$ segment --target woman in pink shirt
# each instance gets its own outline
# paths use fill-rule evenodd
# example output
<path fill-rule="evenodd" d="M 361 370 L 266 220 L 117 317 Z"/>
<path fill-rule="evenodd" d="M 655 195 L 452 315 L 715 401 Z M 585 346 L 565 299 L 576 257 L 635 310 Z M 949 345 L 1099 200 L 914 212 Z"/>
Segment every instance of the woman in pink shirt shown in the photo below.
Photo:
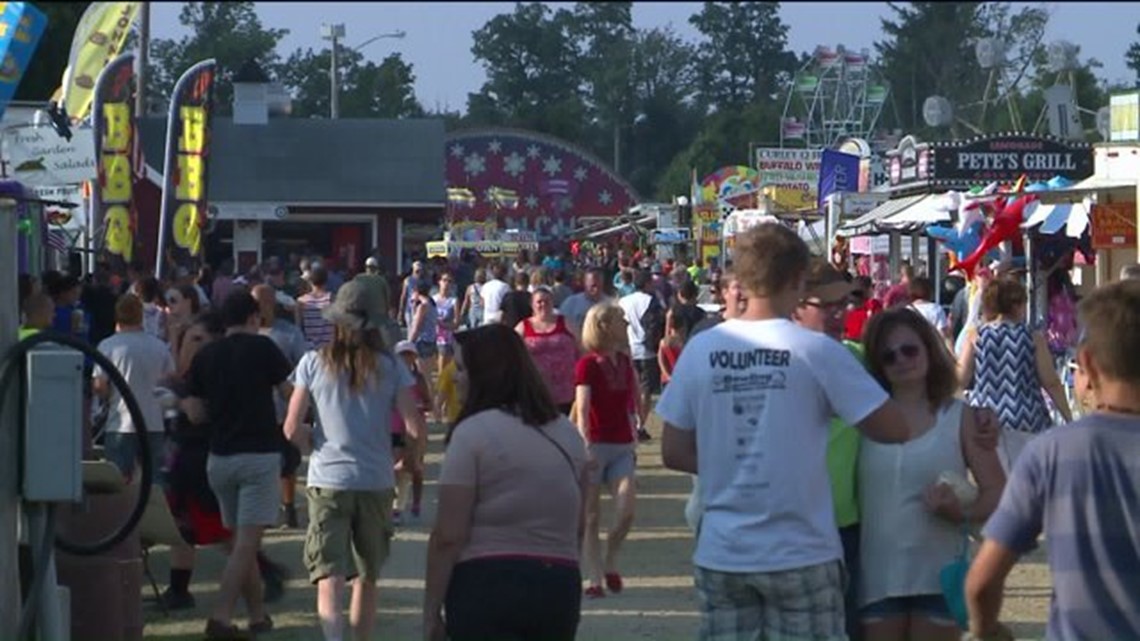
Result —
<path fill-rule="evenodd" d="M 571 422 L 560 414 L 519 336 L 508 326 L 493 324 L 457 334 L 454 361 L 459 376 L 467 378 L 467 396 L 458 420 L 448 433 L 448 448 L 440 470 L 437 521 L 429 539 L 423 617 L 427 640 L 482 641 L 489 639 L 533 639 L 573 641 L 580 617 L 581 577 L 579 566 L 579 539 L 582 529 L 587 456 L 584 444 Z"/>
<path fill-rule="evenodd" d="M 552 290 L 545 285 L 538 285 L 531 296 L 531 303 L 534 313 L 531 317 L 523 320 L 516 325 L 515 330 L 521 336 L 555 403 L 563 414 L 569 415 L 575 393 L 573 375 L 579 352 L 577 341 L 565 324 L 565 319 L 554 311 Z"/>

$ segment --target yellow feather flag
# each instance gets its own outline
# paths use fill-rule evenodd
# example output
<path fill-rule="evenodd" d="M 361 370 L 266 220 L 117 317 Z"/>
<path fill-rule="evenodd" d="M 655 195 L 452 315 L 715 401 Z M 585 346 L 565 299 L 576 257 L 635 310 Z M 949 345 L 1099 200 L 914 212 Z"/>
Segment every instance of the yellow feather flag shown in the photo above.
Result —
<path fill-rule="evenodd" d="M 102 71 L 122 50 L 142 2 L 93 2 L 81 17 L 72 40 L 68 66 L 65 71 L 59 95 L 69 117 L 75 121 L 81 121 L 88 116 L 91 108 L 96 80 Z"/>

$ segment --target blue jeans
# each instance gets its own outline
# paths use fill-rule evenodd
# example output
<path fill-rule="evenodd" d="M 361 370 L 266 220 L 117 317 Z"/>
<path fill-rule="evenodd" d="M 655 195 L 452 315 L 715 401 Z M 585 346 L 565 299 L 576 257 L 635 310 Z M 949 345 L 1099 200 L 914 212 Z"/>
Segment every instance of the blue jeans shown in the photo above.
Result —
<path fill-rule="evenodd" d="M 861 641 L 862 627 L 859 620 L 857 604 L 857 593 L 861 572 L 859 561 L 860 557 L 860 524 L 856 523 L 851 525 L 839 528 L 839 533 L 843 549 L 847 578 L 847 584 L 844 591 L 844 602 L 846 619 L 845 623 L 848 637 L 850 641 Z"/>
<path fill-rule="evenodd" d="M 106 460 L 116 465 L 124 475 L 129 479 L 133 476 L 140 457 L 140 444 L 136 433 L 105 433 L 104 438 L 104 456 Z M 152 482 L 157 485 L 162 483 L 166 448 L 166 437 L 164 433 L 150 431 L 147 435 L 149 455 L 151 463 Z"/>

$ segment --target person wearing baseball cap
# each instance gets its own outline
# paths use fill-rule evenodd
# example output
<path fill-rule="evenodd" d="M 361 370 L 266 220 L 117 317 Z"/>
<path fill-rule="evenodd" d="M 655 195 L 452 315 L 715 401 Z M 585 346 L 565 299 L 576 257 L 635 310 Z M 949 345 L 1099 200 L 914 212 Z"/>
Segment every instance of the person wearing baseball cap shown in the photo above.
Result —
<path fill-rule="evenodd" d="M 398 325 L 390 320 L 390 308 L 391 290 L 380 261 L 376 256 L 369 256 L 365 263 L 365 271 L 356 275 L 352 281 L 364 284 L 369 289 L 375 307 L 373 311 L 374 316 L 380 319 L 380 328 L 387 345 L 392 346 L 398 339 Z"/>
<path fill-rule="evenodd" d="M 860 639 L 860 622 L 856 616 L 855 590 L 858 585 L 859 561 L 858 539 L 860 524 L 856 479 L 860 437 L 858 430 L 836 417 L 830 421 L 827 454 L 827 467 L 832 490 L 833 506 L 849 579 L 845 593 L 846 621 L 848 638 Z M 841 340 L 861 362 L 864 353 L 858 342 L 844 340 L 849 297 L 859 287 L 825 259 L 816 258 L 810 264 L 806 279 L 805 294 L 793 316 L 796 323 L 807 329 L 823 333 L 837 340 Z"/>

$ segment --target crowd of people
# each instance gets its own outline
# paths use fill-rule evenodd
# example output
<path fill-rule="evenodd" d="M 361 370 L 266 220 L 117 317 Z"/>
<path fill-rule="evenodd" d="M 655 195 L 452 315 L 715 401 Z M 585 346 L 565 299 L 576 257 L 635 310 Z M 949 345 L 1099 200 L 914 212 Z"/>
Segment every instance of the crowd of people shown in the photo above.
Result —
<path fill-rule="evenodd" d="M 209 639 L 245 638 L 274 629 L 266 606 L 281 596 L 287 572 L 260 549 L 267 527 L 297 528 L 296 476 L 307 456 L 305 570 L 317 589 L 317 613 L 325 640 L 370 639 L 375 623 L 378 581 L 395 527 L 421 517 L 429 431 L 440 430 L 446 443 L 428 552 L 423 615 L 425 639 L 574 639 L 582 601 L 622 593 L 621 549 L 636 520 L 636 444 L 653 439 L 647 428 L 652 411 L 664 421 L 661 446 L 666 467 L 693 475 L 693 492 L 683 512 L 696 537 L 694 564 L 703 639 L 789 639 L 950 640 L 966 628 L 977 638 L 1010 638 L 997 620 L 1004 578 L 1044 530 L 1057 579 L 1050 638 L 1128 638 L 1140 636 L 1140 551 L 1134 518 L 1140 447 L 1139 284 L 1134 279 L 1097 290 L 1080 304 L 1081 335 L 1071 365 L 1084 418 L 1076 423 L 1045 336 L 1026 321 L 1026 288 L 1016 275 L 981 270 L 949 310 L 935 303 L 930 280 L 908 271 L 880 297 L 866 281 L 811 255 L 801 239 L 782 225 L 765 223 L 741 236 L 729 270 L 623 250 L 486 260 L 474 255 L 414 262 L 403 279 L 390 279 L 372 255 L 358 275 L 330 269 L 321 259 L 272 259 L 236 278 L 230 263 L 157 280 L 136 263 L 121 278 L 101 264 L 87 281 L 55 272 L 21 279 L 22 336 L 48 329 L 90 340 L 124 375 L 143 410 L 150 451 L 143 451 L 122 398 L 98 368 L 91 373 L 94 431 L 105 458 L 133 480 L 146 456 L 187 543 L 172 552 L 167 608 L 196 608 L 189 588 L 197 547 L 223 543 L 228 559 L 205 631 Z M 600 501 L 604 489 L 614 498 L 613 521 L 602 538 Z M 985 539 L 967 580 L 963 553 L 979 535 Z M 249 622 L 241 629 L 233 621 L 238 600 L 244 600 Z"/>

